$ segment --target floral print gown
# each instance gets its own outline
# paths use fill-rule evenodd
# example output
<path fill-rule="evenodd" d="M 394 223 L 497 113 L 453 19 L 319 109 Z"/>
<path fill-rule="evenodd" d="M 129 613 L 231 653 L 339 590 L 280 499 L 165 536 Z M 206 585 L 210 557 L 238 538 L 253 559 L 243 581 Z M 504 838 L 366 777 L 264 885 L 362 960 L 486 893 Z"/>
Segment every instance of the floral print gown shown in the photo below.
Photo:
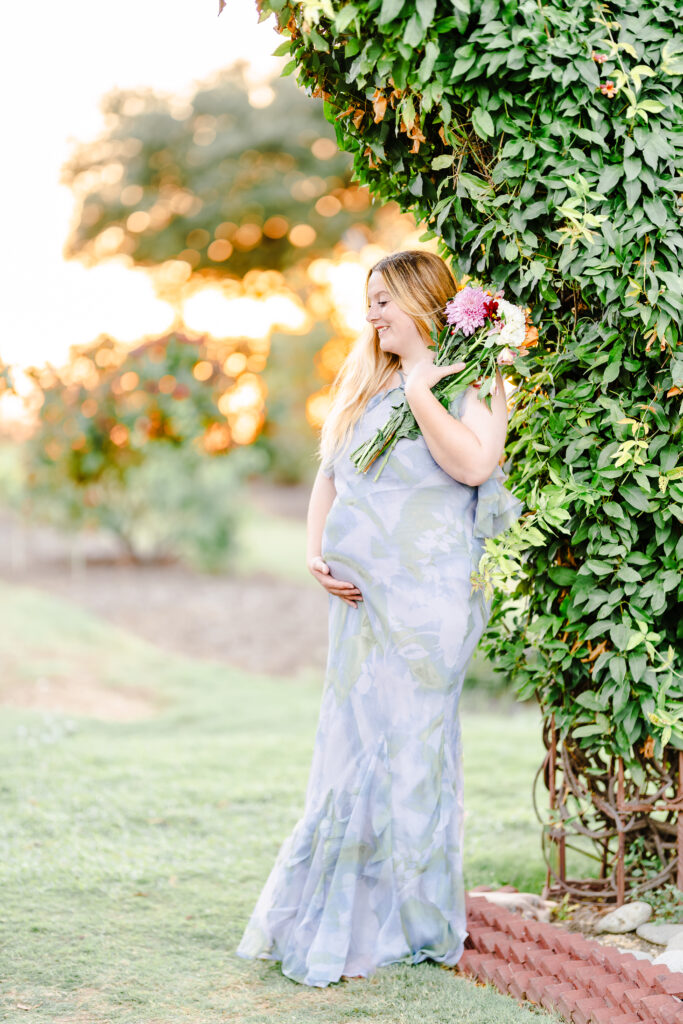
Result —
<path fill-rule="evenodd" d="M 496 535 L 518 517 L 520 505 L 504 487 L 505 474 L 498 466 L 486 483 L 474 488 L 455 481 L 433 459 L 422 436 L 399 440 L 377 481 L 374 468 L 358 475 L 348 454 L 384 424 L 404 384 L 373 396 L 356 426 L 350 446 L 322 469 L 334 479 L 337 494 L 326 521 L 321 552 L 333 575 L 356 584 L 364 597 L 355 608 L 329 594 L 329 654 L 304 813 L 281 848 L 236 952 L 242 957 L 280 960 L 284 975 L 310 986 L 326 986 L 343 976 L 368 976 L 382 965 L 428 959 L 453 966 L 461 955 L 466 932 L 462 870 L 463 793 L 458 705 L 466 668 L 486 624 L 490 608 L 481 591 L 471 592 L 470 574 L 477 567 L 485 537 Z M 464 393 L 455 398 L 450 411 L 457 416 Z"/>

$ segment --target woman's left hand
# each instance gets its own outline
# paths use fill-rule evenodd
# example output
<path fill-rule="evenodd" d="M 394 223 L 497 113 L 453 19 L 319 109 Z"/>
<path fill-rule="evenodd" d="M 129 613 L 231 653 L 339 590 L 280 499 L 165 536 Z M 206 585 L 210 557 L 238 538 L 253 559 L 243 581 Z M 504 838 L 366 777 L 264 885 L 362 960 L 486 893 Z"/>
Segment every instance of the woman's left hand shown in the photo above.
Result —
<path fill-rule="evenodd" d="M 465 368 L 466 363 L 460 362 L 448 365 L 437 366 L 428 358 L 416 363 L 407 376 L 405 384 L 405 393 L 408 398 L 411 391 L 419 389 L 431 390 L 439 381 L 445 377 L 459 372 Z"/>

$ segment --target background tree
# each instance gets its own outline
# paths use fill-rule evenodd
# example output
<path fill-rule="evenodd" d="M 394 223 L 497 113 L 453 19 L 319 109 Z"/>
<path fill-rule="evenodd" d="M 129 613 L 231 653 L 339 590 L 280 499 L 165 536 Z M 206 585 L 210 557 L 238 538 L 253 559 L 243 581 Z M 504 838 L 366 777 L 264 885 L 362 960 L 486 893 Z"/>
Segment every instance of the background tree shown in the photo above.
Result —
<path fill-rule="evenodd" d="M 67 254 L 91 260 L 122 253 L 139 265 L 155 268 L 170 260 L 184 261 L 195 274 L 242 277 L 253 268 L 282 270 L 306 258 L 329 253 L 351 226 L 370 219 L 368 192 L 350 184 L 350 159 L 339 151 L 318 104 L 314 104 L 290 81 L 279 79 L 272 83 L 272 103 L 254 107 L 240 66 L 217 74 L 186 102 L 151 92 L 116 91 L 107 97 L 103 106 L 107 128 L 98 140 L 78 146 L 64 170 L 64 179 L 79 199 L 74 227 L 67 245 Z"/>
<path fill-rule="evenodd" d="M 340 146 L 353 154 L 355 175 L 379 200 L 395 200 L 438 236 L 458 275 L 474 275 L 530 304 L 541 341 L 537 350 L 519 366 L 519 392 L 511 425 L 512 485 L 529 509 L 520 526 L 501 544 L 491 545 L 482 576 L 508 578 L 508 594 L 497 593 L 488 638 L 490 654 L 526 696 L 537 694 L 548 722 L 553 716 L 566 748 L 597 759 L 608 770 L 614 756 L 626 758 L 634 784 L 644 783 L 654 755 L 672 763 L 663 745 L 683 746 L 683 575 L 683 469 L 680 465 L 683 375 L 680 175 L 683 53 L 676 0 L 627 0 L 599 5 L 587 0 L 538 5 L 534 0 L 374 0 L 369 4 L 264 0 L 262 8 L 275 13 L 300 84 L 323 97 Z M 643 839 L 635 825 L 627 842 Z"/>
<path fill-rule="evenodd" d="M 105 100 L 106 130 L 99 139 L 78 146 L 63 172 L 77 199 L 76 214 L 66 253 L 92 263 L 120 254 L 151 272 L 160 295 L 174 303 L 212 281 L 232 284 L 256 300 L 273 292 L 272 272 L 285 273 L 276 290 L 295 292 L 314 324 L 310 334 L 284 334 L 279 340 L 279 367 L 271 369 L 262 447 L 269 457 L 269 470 L 276 479 L 290 482 L 311 476 L 316 422 L 306 415 L 313 352 L 329 337 L 334 310 L 329 294 L 306 273 L 313 259 L 337 255 L 381 238 L 391 245 L 406 228 L 394 204 L 377 219 L 366 189 L 351 183 L 351 159 L 336 146 L 334 133 L 323 116 L 321 103 L 314 104 L 290 81 L 280 79 L 253 95 L 239 66 L 215 76 L 186 101 L 152 92 L 116 91 Z M 334 374 L 328 372 L 316 383 L 326 385 Z"/>
<path fill-rule="evenodd" d="M 210 339 L 190 339 L 174 333 L 147 342 L 132 351 L 105 336 L 92 345 L 73 351 L 69 365 L 59 372 L 49 368 L 32 372 L 42 397 L 36 430 L 26 445 L 26 509 L 65 527 L 76 528 L 95 526 L 110 530 L 119 537 L 133 558 L 183 557 L 202 568 L 220 569 L 232 552 L 244 476 L 263 467 L 263 452 L 244 449 L 222 458 L 236 443 L 239 448 L 253 440 L 263 417 L 263 385 L 256 373 L 243 373 L 249 345 L 236 343 L 227 359 L 222 345 Z"/>

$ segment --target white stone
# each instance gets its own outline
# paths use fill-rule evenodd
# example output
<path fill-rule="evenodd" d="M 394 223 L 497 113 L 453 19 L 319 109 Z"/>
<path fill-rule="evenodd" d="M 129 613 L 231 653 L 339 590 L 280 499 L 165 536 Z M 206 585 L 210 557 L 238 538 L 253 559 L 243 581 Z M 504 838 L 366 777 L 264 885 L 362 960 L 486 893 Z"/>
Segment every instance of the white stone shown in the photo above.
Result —
<path fill-rule="evenodd" d="M 640 938 L 657 945 L 666 946 L 674 936 L 683 931 L 683 923 L 676 924 L 666 923 L 646 923 L 636 928 L 636 933 Z"/>
<path fill-rule="evenodd" d="M 643 901 L 635 901 L 624 905 L 609 913 L 599 921 L 596 931 L 617 934 L 633 931 L 640 925 L 648 921 L 652 914 L 652 908 L 650 904 Z"/>
<path fill-rule="evenodd" d="M 665 952 L 680 950 L 683 950 L 683 928 L 682 928 L 673 936 L 672 936 L 667 944 Z"/>
<path fill-rule="evenodd" d="M 653 962 L 654 965 L 664 965 L 670 970 L 676 972 L 683 972 L 683 950 L 672 950 L 661 953 Z"/>

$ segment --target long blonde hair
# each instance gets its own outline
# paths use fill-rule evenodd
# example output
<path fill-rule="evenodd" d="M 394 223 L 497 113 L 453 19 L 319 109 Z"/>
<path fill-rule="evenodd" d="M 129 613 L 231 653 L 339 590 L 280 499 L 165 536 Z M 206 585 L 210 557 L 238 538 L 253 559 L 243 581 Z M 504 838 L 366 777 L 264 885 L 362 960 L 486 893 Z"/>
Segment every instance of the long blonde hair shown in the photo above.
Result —
<path fill-rule="evenodd" d="M 353 428 L 361 416 L 370 398 L 384 387 L 400 364 L 399 356 L 380 349 L 378 333 L 373 326 L 369 325 L 356 342 L 339 370 L 331 389 L 332 402 L 322 430 L 319 448 L 320 459 L 324 462 L 330 459 L 350 441 Z M 374 272 L 381 273 L 386 289 L 401 310 L 412 318 L 425 343 L 430 344 L 432 324 L 440 331 L 445 323 L 445 305 L 458 288 L 450 270 L 441 258 L 427 251 L 405 250 L 384 257 L 368 271 L 365 288 L 366 306 L 369 279 Z"/>

